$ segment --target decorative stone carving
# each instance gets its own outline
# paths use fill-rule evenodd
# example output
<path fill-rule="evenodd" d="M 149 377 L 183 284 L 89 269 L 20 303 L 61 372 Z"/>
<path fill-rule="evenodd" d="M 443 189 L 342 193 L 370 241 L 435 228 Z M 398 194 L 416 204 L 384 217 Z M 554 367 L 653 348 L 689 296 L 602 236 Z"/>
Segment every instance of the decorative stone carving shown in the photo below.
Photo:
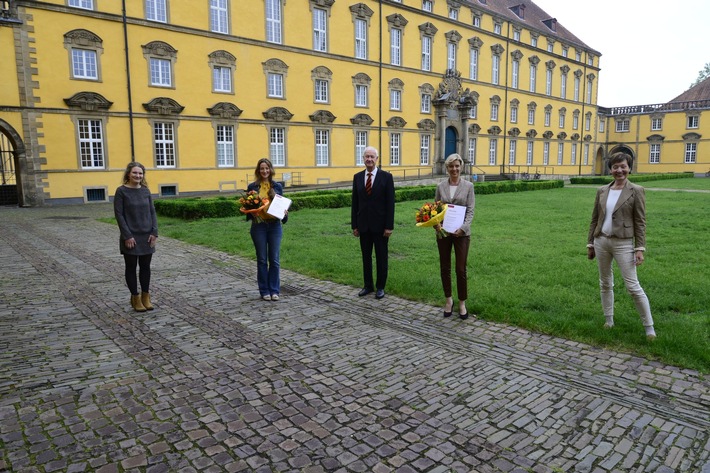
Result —
<path fill-rule="evenodd" d="M 664 141 L 665 137 L 659 134 L 653 134 L 649 136 L 648 135 L 647 140 L 650 141 L 656 142 L 660 141 Z"/>
<path fill-rule="evenodd" d="M 535 129 L 531 129 L 527 132 L 526 133 L 526 137 L 533 138 L 535 138 L 537 135 L 538 134 L 536 130 Z"/>
<path fill-rule="evenodd" d="M 330 8 L 335 2 L 335 0 L 310 0 L 310 3 L 314 6 L 320 7 L 323 8 Z"/>
<path fill-rule="evenodd" d="M 363 126 L 367 126 L 371 125 L 374 121 L 368 114 L 361 113 L 356 115 L 350 119 L 351 124 L 356 125 Z"/>
<path fill-rule="evenodd" d="M 511 56 L 513 59 L 514 60 L 518 60 L 518 61 L 523 57 L 523 53 L 519 50 L 514 50 L 516 51 L 511 52 Z"/>
<path fill-rule="evenodd" d="M 328 80 L 332 78 L 332 71 L 328 68 L 324 66 L 318 66 L 311 71 L 311 79 L 317 79 Z"/>
<path fill-rule="evenodd" d="M 469 133 L 473 134 L 477 134 L 480 132 L 481 128 L 477 123 L 474 123 L 470 125 L 468 129 Z"/>
<path fill-rule="evenodd" d="M 593 139 L 592 135 L 588 134 L 584 136 L 584 141 L 589 142 Z"/>
<path fill-rule="evenodd" d="M 280 122 L 289 121 L 293 116 L 293 114 L 283 107 L 271 107 L 266 111 L 262 114 L 266 120 L 271 120 L 276 122 Z"/>
<path fill-rule="evenodd" d="M 363 3 L 359 3 L 354 5 L 350 6 L 350 10 L 352 14 L 358 17 L 363 18 L 370 18 L 375 12 L 367 6 L 367 5 Z"/>
<path fill-rule="evenodd" d="M 570 139 L 574 141 L 578 141 L 580 137 L 580 134 L 578 133 L 573 133 L 570 137 Z"/>
<path fill-rule="evenodd" d="M 102 48 L 102 39 L 97 35 L 85 29 L 77 29 L 70 31 L 64 35 L 65 40 L 65 44 L 71 44 L 77 46 L 98 48 Z"/>
<path fill-rule="evenodd" d="M 478 102 L 478 95 L 470 91 L 469 89 L 463 90 L 460 77 L 460 72 L 448 69 L 445 74 L 434 97 L 434 102 L 442 103 L 447 102 L 451 104 L 456 103 L 466 106 L 475 106 Z"/>
<path fill-rule="evenodd" d="M 92 92 L 84 91 L 75 94 L 71 97 L 63 100 L 69 108 L 79 108 L 86 111 L 108 110 L 112 105 L 114 103 L 109 101 L 100 94 Z"/>
<path fill-rule="evenodd" d="M 534 55 L 529 58 L 529 60 L 530 64 L 535 65 L 539 64 L 540 60 L 540 58 L 536 55 Z"/>
<path fill-rule="evenodd" d="M 551 139 L 554 135 L 552 131 L 548 130 L 543 133 L 543 138 L 547 139 Z"/>
<path fill-rule="evenodd" d="M 433 131 L 436 129 L 436 125 L 434 121 L 428 118 L 426 118 L 417 123 L 417 127 L 422 130 L 425 131 Z"/>
<path fill-rule="evenodd" d="M 386 121 L 386 123 L 389 127 L 394 128 L 402 128 L 406 125 L 406 121 L 402 118 L 397 116 L 395 116 Z"/>
<path fill-rule="evenodd" d="M 265 72 L 286 73 L 288 70 L 288 65 L 283 61 L 276 58 L 272 58 L 262 63 L 263 69 Z"/>
<path fill-rule="evenodd" d="M 516 137 L 520 135 L 521 131 L 519 128 L 515 127 L 513 127 L 508 131 L 508 135 L 511 136 Z"/>
<path fill-rule="evenodd" d="M 502 130 L 499 126 L 495 125 L 486 130 L 488 131 L 488 134 L 494 135 L 498 135 L 500 134 Z"/>
<path fill-rule="evenodd" d="M 219 102 L 212 107 L 207 109 L 208 113 L 212 116 L 217 118 L 226 119 L 234 119 L 238 118 L 242 114 L 242 110 L 235 105 L 231 103 L 227 102 Z"/>
<path fill-rule="evenodd" d="M 358 73 L 351 77 L 353 78 L 352 79 L 354 84 L 365 85 L 369 85 L 371 82 L 371 78 L 365 73 Z"/>
<path fill-rule="evenodd" d="M 177 54 L 177 50 L 167 43 L 160 41 L 153 41 L 145 45 L 142 45 L 144 55 L 150 55 L 160 57 L 168 57 L 175 58 Z"/>
<path fill-rule="evenodd" d="M 407 25 L 408 21 L 399 13 L 395 13 L 386 17 L 386 19 L 390 27 L 401 28 Z"/>
<path fill-rule="evenodd" d="M 213 64 L 220 65 L 235 65 L 237 58 L 232 54 L 227 51 L 223 50 L 218 50 L 209 54 L 208 57 Z"/>
<path fill-rule="evenodd" d="M 325 124 L 328 123 L 333 123 L 336 117 L 329 111 L 325 110 L 318 110 L 309 116 L 310 120 L 315 123 Z"/>
<path fill-rule="evenodd" d="M 701 139 L 701 135 L 697 133 L 693 132 L 690 132 L 683 135 L 682 136 L 683 140 L 690 141 L 696 140 L 700 140 Z"/>
<path fill-rule="evenodd" d="M 556 67 L 556 63 L 552 60 L 550 60 L 545 63 L 547 69 L 551 70 L 555 68 Z"/>
<path fill-rule="evenodd" d="M 455 30 L 453 30 L 446 33 L 445 32 L 445 36 L 448 42 L 458 43 L 462 38 L 461 34 L 460 34 Z"/>
<path fill-rule="evenodd" d="M 434 36 L 438 31 L 437 27 L 430 22 L 427 22 L 418 26 L 419 29 L 422 35 L 427 36 Z"/>
<path fill-rule="evenodd" d="M 186 108 L 173 99 L 166 97 L 158 97 L 143 105 L 144 109 L 150 112 L 157 113 L 161 115 L 178 115 Z"/>
<path fill-rule="evenodd" d="M 503 46 L 500 44 L 498 43 L 491 46 L 491 50 L 494 55 L 498 55 L 502 54 L 505 50 Z"/>
<path fill-rule="evenodd" d="M 480 49 L 480 48 L 484 43 L 479 37 L 475 36 L 468 40 L 468 42 L 471 48 L 476 49 Z"/>
<path fill-rule="evenodd" d="M 567 136 L 566 132 L 560 132 L 557 136 L 558 139 L 563 140 L 567 138 Z"/>
<path fill-rule="evenodd" d="M 564 65 L 560 67 L 560 71 L 564 74 L 567 74 L 569 72 L 570 68 L 568 65 Z"/>

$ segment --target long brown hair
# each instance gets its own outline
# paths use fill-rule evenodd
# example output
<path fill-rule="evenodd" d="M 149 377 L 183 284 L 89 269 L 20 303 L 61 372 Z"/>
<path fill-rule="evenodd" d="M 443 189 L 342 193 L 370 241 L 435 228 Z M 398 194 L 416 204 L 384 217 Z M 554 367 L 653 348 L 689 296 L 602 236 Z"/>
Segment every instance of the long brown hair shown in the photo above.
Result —
<path fill-rule="evenodd" d="M 131 171 L 134 167 L 138 167 L 142 169 L 143 173 L 143 177 L 140 183 L 142 187 L 148 187 L 148 184 L 145 178 L 146 169 L 141 163 L 133 161 L 128 164 L 124 173 L 122 183 L 127 184 L 130 180 L 130 175 Z"/>
<path fill-rule="evenodd" d="M 271 162 L 268 158 L 260 158 L 256 165 L 255 172 L 255 182 L 259 184 L 262 180 L 262 177 L 260 173 L 260 167 L 262 163 L 266 163 L 269 167 L 269 171 L 268 181 L 270 188 L 269 193 L 269 197 L 273 198 L 275 193 L 274 189 L 274 182 L 273 180 L 274 170 L 273 166 Z"/>

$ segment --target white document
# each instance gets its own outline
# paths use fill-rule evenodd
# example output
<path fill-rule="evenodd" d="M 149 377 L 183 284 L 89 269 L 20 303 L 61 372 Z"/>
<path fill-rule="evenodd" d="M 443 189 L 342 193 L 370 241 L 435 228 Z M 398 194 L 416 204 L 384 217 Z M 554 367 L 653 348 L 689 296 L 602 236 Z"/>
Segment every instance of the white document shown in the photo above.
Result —
<path fill-rule="evenodd" d="M 451 204 L 447 204 L 447 209 L 443 220 L 442 227 L 445 231 L 449 233 L 453 233 L 461 227 L 463 223 L 465 216 L 467 208 L 466 206 L 455 205 Z"/>
<path fill-rule="evenodd" d="M 282 196 L 276 193 L 267 210 L 267 214 L 274 216 L 280 220 L 284 218 L 286 212 L 290 206 L 292 202 L 292 200 Z"/>

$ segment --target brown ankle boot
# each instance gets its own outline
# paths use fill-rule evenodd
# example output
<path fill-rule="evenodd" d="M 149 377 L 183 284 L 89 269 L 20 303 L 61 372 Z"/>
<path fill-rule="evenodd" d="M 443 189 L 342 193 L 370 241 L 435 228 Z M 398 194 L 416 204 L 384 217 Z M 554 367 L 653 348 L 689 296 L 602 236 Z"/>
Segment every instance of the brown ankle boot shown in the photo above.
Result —
<path fill-rule="evenodd" d="M 150 293 L 146 292 L 142 292 L 140 297 L 141 299 L 142 304 L 146 310 L 150 310 L 149 311 L 154 309 L 153 305 L 151 303 Z"/>
<path fill-rule="evenodd" d="M 145 312 L 146 310 L 145 306 L 142 304 L 141 297 L 140 295 L 132 295 L 131 298 L 131 305 L 137 313 L 138 312 Z"/>

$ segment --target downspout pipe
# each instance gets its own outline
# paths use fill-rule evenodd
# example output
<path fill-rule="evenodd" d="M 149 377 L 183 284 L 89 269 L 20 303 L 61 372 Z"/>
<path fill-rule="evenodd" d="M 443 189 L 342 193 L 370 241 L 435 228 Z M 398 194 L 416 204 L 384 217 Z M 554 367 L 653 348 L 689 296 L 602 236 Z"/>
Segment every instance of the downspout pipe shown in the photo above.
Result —
<path fill-rule="evenodd" d="M 383 20 L 382 0 L 379 0 L 379 47 L 378 70 L 378 79 L 379 83 L 378 88 L 379 95 L 378 100 L 378 148 L 380 156 L 379 163 L 380 170 L 382 166 L 382 160 L 381 155 L 383 154 L 382 145 L 382 104 L 383 72 L 383 34 L 382 30 L 383 28 L 382 18 Z"/>
<path fill-rule="evenodd" d="M 128 35 L 127 27 L 126 4 L 126 0 L 122 0 L 122 21 L 124 37 L 125 60 L 126 72 L 127 94 L 128 103 L 129 121 L 130 142 L 131 150 L 131 161 L 135 161 L 135 141 L 134 134 L 133 111 L 132 103 L 131 82 Z"/>

